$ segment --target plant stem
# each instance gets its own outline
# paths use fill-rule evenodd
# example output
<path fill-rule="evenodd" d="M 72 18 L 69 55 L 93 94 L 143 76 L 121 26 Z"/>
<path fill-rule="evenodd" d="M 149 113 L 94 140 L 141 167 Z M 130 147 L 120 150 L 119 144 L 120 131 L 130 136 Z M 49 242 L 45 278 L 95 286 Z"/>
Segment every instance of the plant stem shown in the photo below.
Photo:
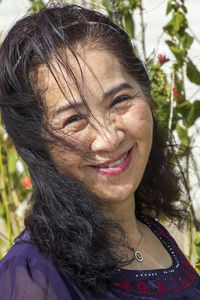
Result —
<path fill-rule="evenodd" d="M 188 231 L 189 239 L 189 254 L 188 252 L 189 259 L 191 262 L 192 254 L 192 250 L 193 246 L 192 248 L 193 242 L 193 236 L 192 232 L 193 224 L 192 219 L 190 222 L 189 233 Z"/>
<path fill-rule="evenodd" d="M 0 233 L 0 238 L 6 242 L 8 241 L 8 239 L 1 231 Z"/>
<path fill-rule="evenodd" d="M 116 22 L 121 28 L 121 23 L 119 15 L 116 10 L 115 7 L 114 0 L 109 0 L 110 5 L 111 9 L 111 11 L 113 18 L 114 22 Z"/>
<path fill-rule="evenodd" d="M 175 154 L 174 152 L 175 156 L 178 166 L 179 169 L 183 180 L 184 186 L 186 190 L 186 192 L 188 196 L 189 205 L 193 220 L 196 231 L 200 231 L 200 224 L 196 218 L 193 206 L 191 197 L 190 192 L 190 191 L 187 180 L 184 173 L 183 169 L 181 165 L 178 157 L 176 153 Z"/>
<path fill-rule="evenodd" d="M 145 62 L 147 62 L 146 48 L 145 37 L 145 26 L 143 13 L 143 9 L 142 0 L 140 0 L 139 11 L 140 9 L 140 19 L 141 23 L 142 35 L 141 33 L 142 41 L 141 39 L 143 54 Z"/>
<path fill-rule="evenodd" d="M 3 140 L 3 135 L 1 131 L 0 134 L 0 170 L 0 175 L 1 173 L 0 181 L 1 185 L 0 186 L 0 190 L 5 211 L 6 217 L 6 227 L 8 235 L 8 239 L 11 245 L 11 228 L 10 215 L 9 208 L 8 199 L 6 191 L 6 187 L 5 176 L 3 163 L 2 152 L 2 146 L 4 141 Z M 0 122 L 1 124 L 1 120 L 0 118 Z"/>
<path fill-rule="evenodd" d="M 94 0 L 90 0 L 91 11 L 92 10 L 96 9 L 95 8 L 95 1 Z"/>
<path fill-rule="evenodd" d="M 174 96 L 172 92 L 170 92 L 170 111 L 168 124 L 168 128 L 171 132 L 173 117 L 173 111 L 174 107 L 173 109 L 174 100 Z M 172 82 L 174 86 L 174 71 L 172 74 Z"/>
<path fill-rule="evenodd" d="M 200 176 L 198 168 L 197 163 L 194 157 L 193 153 L 191 153 L 191 157 L 192 163 L 195 173 L 195 174 L 197 177 L 197 179 L 200 185 Z"/>

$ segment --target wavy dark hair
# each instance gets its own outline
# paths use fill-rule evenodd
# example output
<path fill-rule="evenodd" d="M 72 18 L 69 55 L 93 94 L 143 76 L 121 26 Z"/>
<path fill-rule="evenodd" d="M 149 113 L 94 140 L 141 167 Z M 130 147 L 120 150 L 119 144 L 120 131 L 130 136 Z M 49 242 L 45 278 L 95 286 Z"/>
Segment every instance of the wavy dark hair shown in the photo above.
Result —
<path fill-rule="evenodd" d="M 129 255 L 120 256 L 116 250 L 119 241 L 126 251 L 131 249 L 125 242 L 123 230 L 118 224 L 105 218 L 98 204 L 101 199 L 87 189 L 82 182 L 61 174 L 57 169 L 49 156 L 46 145 L 52 143 L 58 143 L 63 150 L 77 151 L 81 155 L 87 159 L 87 150 L 74 141 L 60 138 L 53 134 L 44 117 L 46 111 L 42 101 L 42 91 L 39 87 L 37 80 L 39 66 L 45 65 L 54 77 L 60 88 L 59 81 L 51 64 L 52 58 L 58 66 L 63 66 L 73 80 L 88 111 L 87 102 L 81 90 L 81 85 L 77 80 L 69 63 L 67 54 L 63 55 L 63 49 L 68 51 L 78 61 L 76 50 L 78 45 L 85 46 L 90 45 L 110 52 L 118 58 L 121 65 L 140 85 L 151 106 L 150 84 L 146 70 L 140 59 L 135 55 L 133 47 L 127 33 L 103 14 L 75 5 L 59 5 L 42 9 L 39 13 L 26 16 L 15 24 L 4 40 L 0 50 L 0 104 L 3 123 L 8 133 L 13 140 L 19 154 L 27 164 L 33 185 L 33 194 L 31 200 L 31 208 L 25 220 L 25 226 L 29 231 L 32 239 L 42 253 L 48 255 L 61 275 L 71 274 L 83 286 L 97 291 L 103 291 L 110 282 L 114 271 L 119 267 L 123 267 L 130 262 Z M 181 185 L 175 162 L 174 152 L 154 119 L 153 142 L 149 160 L 142 180 L 135 193 L 136 209 L 147 212 L 155 217 L 163 215 L 172 220 L 180 221 L 187 213 L 181 195 Z M 44 130 L 48 135 L 41 134 Z"/>

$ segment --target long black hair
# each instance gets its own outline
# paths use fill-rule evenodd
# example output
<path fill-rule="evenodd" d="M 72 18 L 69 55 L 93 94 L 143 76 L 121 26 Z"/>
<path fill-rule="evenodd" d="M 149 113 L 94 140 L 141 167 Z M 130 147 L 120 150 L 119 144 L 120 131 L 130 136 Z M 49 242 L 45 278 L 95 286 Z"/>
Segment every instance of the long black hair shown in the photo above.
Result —
<path fill-rule="evenodd" d="M 117 57 L 121 65 L 140 85 L 151 106 L 150 84 L 147 73 L 142 62 L 135 54 L 130 40 L 126 32 L 103 14 L 75 5 L 65 5 L 45 8 L 36 14 L 26 16 L 15 24 L 4 40 L 0 50 L 0 104 L 3 122 L 8 133 L 13 140 L 19 154 L 27 164 L 33 185 L 33 192 L 30 211 L 25 220 L 25 226 L 29 231 L 32 239 L 40 250 L 51 258 L 55 266 L 63 277 L 67 273 L 73 275 L 84 287 L 97 289 L 109 283 L 116 268 L 121 267 L 129 263 L 129 255 L 120 256 L 115 250 L 120 241 L 125 253 L 131 248 L 125 243 L 123 231 L 118 224 L 104 217 L 102 211 L 97 204 L 101 200 L 94 194 L 87 190 L 83 183 L 75 179 L 63 175 L 57 170 L 48 154 L 47 147 L 48 143 L 59 143 L 61 148 L 77 151 L 84 156 L 87 150 L 74 142 L 59 138 L 52 132 L 45 120 L 45 108 L 41 99 L 43 92 L 39 87 L 37 75 L 39 67 L 45 65 L 59 83 L 51 64 L 51 60 L 64 67 L 74 82 L 81 95 L 81 86 L 77 80 L 69 63 L 67 55 L 63 55 L 63 49 L 67 49 L 78 62 L 76 51 L 77 45 L 85 46 L 89 45 L 109 51 Z M 184 203 L 181 199 L 180 179 L 176 170 L 175 159 L 166 138 L 162 133 L 154 118 L 153 135 L 153 143 L 148 163 L 142 180 L 135 193 L 136 209 L 147 212 L 155 217 L 163 215 L 173 220 L 181 220 L 186 213 Z M 88 109 L 86 100 L 82 97 L 83 101 Z"/>

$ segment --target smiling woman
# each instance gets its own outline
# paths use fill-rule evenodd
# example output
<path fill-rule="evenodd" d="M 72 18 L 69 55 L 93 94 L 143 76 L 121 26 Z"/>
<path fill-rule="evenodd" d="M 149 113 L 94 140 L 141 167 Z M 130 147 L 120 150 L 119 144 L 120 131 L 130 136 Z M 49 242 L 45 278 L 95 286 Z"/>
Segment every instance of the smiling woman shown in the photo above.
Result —
<path fill-rule="evenodd" d="M 60 146 L 52 145 L 49 149 L 49 153 L 57 168 L 62 174 L 70 176 L 79 180 L 84 183 L 86 187 L 100 197 L 109 201 L 127 201 L 132 202 L 133 194 L 140 182 L 147 162 L 151 147 L 152 139 L 152 114 L 148 103 L 138 83 L 126 72 L 122 68 L 118 59 L 112 54 L 107 51 L 88 48 L 81 49 L 78 53 L 79 63 L 71 59 L 71 66 L 78 82 L 81 82 L 81 74 L 84 80 L 84 97 L 90 110 L 88 112 L 84 106 L 80 96 L 73 85 L 72 80 L 68 80 L 68 88 L 65 88 L 65 83 L 62 79 L 59 81 L 65 94 L 63 95 L 54 78 L 47 70 L 39 74 L 39 82 L 42 82 L 42 78 L 45 78 L 44 86 L 45 92 L 44 98 L 48 121 L 51 126 L 56 128 L 57 135 L 62 134 L 64 139 L 76 139 L 76 143 L 85 145 L 86 151 L 90 150 L 92 154 L 91 158 L 86 159 L 75 152 L 70 151 L 65 151 L 59 154 Z M 72 94 L 74 98 L 76 103 L 73 103 Z M 80 75 L 80 69 L 83 71 Z"/>
<path fill-rule="evenodd" d="M 33 186 L 33 194 L 30 203 L 30 209 L 25 220 L 25 229 L 16 240 L 14 245 L 0 263 L 0 299 L 31 300 L 48 299 L 52 300 L 75 299 L 156 299 L 162 295 L 162 299 L 185 299 L 196 300 L 200 295 L 200 279 L 179 249 L 176 243 L 164 227 L 152 218 L 163 216 L 180 224 L 182 218 L 187 215 L 180 187 L 180 182 L 175 166 L 172 148 L 162 135 L 153 116 L 149 79 L 142 63 L 134 54 L 130 40 L 123 30 L 103 15 L 76 5 L 57 6 L 44 9 L 37 14 L 28 16 L 17 22 L 5 38 L 0 51 L 0 103 L 3 122 L 19 153 L 28 166 Z"/>

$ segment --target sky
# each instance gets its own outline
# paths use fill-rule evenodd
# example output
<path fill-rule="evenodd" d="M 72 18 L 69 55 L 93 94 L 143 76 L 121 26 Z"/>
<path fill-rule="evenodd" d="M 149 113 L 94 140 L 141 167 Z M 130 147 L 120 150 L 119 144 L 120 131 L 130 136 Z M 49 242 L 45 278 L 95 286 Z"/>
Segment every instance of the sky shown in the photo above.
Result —
<path fill-rule="evenodd" d="M 174 58 L 170 52 L 167 45 L 165 43 L 166 35 L 161 36 L 162 32 L 162 27 L 168 22 L 169 18 L 165 15 L 167 0 L 143 0 L 144 12 L 144 16 L 146 28 L 146 33 L 147 57 L 151 54 L 154 49 L 156 49 L 156 56 L 160 53 L 165 54 L 169 57 L 171 62 L 173 62 Z M 2 32 L 4 36 L 11 26 L 21 17 L 25 14 L 30 4 L 29 0 L 1 0 L 0 7 L 0 32 Z M 200 22 L 199 18 L 200 14 L 200 0 L 186 0 L 185 3 L 188 9 L 189 33 L 196 36 L 199 42 L 195 41 L 194 42 L 189 53 L 190 57 L 200 71 Z M 196 133 L 194 143 L 194 152 L 199 163 L 199 171 L 200 169 L 200 119 L 194 128 L 191 129 L 191 136 L 194 132 Z M 186 82 L 186 93 L 188 98 L 191 101 L 198 99 L 200 100 L 200 88 L 190 82 Z M 139 39 L 141 34 L 137 29 L 140 22 L 139 12 L 135 12 L 134 16 L 136 29 L 136 39 Z M 200 207 L 200 189 L 194 191 L 193 199 L 194 197 L 196 205 Z M 170 62 L 164 65 L 166 73 L 170 73 Z M 137 43 L 136 44 L 140 54 L 141 50 Z"/>

